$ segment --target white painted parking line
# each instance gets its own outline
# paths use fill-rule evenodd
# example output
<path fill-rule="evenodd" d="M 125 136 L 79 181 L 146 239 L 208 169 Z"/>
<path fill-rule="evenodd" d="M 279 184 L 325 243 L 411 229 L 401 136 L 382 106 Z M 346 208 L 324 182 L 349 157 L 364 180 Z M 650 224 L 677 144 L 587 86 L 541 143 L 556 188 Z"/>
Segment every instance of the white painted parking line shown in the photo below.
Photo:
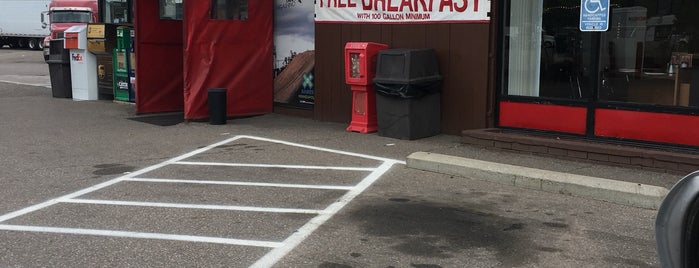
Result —
<path fill-rule="evenodd" d="M 283 144 L 295 147 L 303 148 L 320 151 L 328 152 L 343 155 L 352 156 L 370 159 L 386 162 L 391 162 L 399 164 L 406 164 L 406 162 L 404 161 L 393 159 L 369 155 L 350 152 L 320 147 L 296 143 L 285 141 L 266 138 L 253 136 L 241 135 L 236 137 L 240 138 L 244 138 L 275 143 Z"/>
<path fill-rule="evenodd" d="M 15 84 L 19 85 L 23 85 L 39 87 L 51 88 L 51 84 L 47 83 L 33 83 L 14 81 L 4 79 L 0 79 L 0 82 L 7 83 Z"/>
<path fill-rule="evenodd" d="M 169 240 L 223 244 L 272 248 L 272 250 L 256 262 L 252 267 L 271 267 L 290 252 L 320 226 L 341 210 L 345 206 L 388 171 L 393 165 L 406 163 L 404 161 L 330 149 L 252 136 L 235 136 L 235 137 L 201 148 L 166 161 L 64 196 L 0 216 L 0 223 L 59 203 L 85 204 L 173 208 L 285 213 L 316 214 L 313 218 L 282 242 L 265 241 L 186 235 L 135 232 L 127 231 L 69 228 L 37 226 L 25 226 L 5 224 L 0 224 L 0 230 L 13 231 L 54 233 L 69 234 Z M 348 191 L 343 196 L 323 210 L 319 210 L 295 208 L 276 208 L 245 206 L 143 202 L 112 200 L 79 199 L 78 197 L 125 181 L 152 183 L 180 183 L 268 187 L 334 190 Z M 370 173 L 355 186 L 336 185 L 317 185 L 274 183 L 229 181 L 196 180 L 157 178 L 140 178 L 141 175 L 169 165 L 218 166 L 241 167 L 283 168 L 298 169 L 365 171 Z M 381 161 L 380 165 L 374 168 L 360 167 L 284 165 L 206 162 L 193 162 L 184 160 L 211 149 L 241 139 L 250 139 L 287 145 L 301 148 Z"/>
<path fill-rule="evenodd" d="M 167 179 L 143 178 L 130 178 L 122 180 L 124 181 L 142 182 L 161 183 L 175 183 L 198 184 L 226 185 L 241 186 L 267 187 L 290 188 L 314 189 L 337 190 L 351 190 L 356 186 L 319 185 L 297 184 L 268 183 L 249 182 L 231 181 L 222 181 L 200 180 Z"/>
<path fill-rule="evenodd" d="M 258 207 L 244 206 L 211 205 L 197 204 L 168 203 L 152 202 L 140 202 L 128 201 L 106 200 L 82 199 L 69 199 L 67 200 L 60 200 L 61 203 L 88 204 L 108 205 L 127 206 L 153 207 L 170 208 L 198 209 L 213 210 L 243 211 L 254 212 L 283 213 L 310 214 L 320 214 L 324 212 L 321 210 L 305 209 L 283 208 Z"/>
<path fill-rule="evenodd" d="M 372 171 L 376 168 L 358 167 L 348 167 L 326 166 L 316 166 L 294 165 L 285 165 L 263 164 L 232 163 L 203 162 L 194 162 L 181 161 L 173 164 L 184 165 L 214 166 L 240 167 L 251 167 L 274 168 L 302 169 L 334 170 L 355 171 Z"/>
<path fill-rule="evenodd" d="M 75 192 L 70 194 L 65 195 L 56 199 L 53 199 L 13 212 L 0 216 L 0 223 L 29 213 L 51 206 L 59 202 L 57 200 L 63 200 L 70 199 L 87 194 L 112 185 L 122 181 L 125 178 L 136 177 L 140 175 L 163 167 L 182 160 L 207 151 L 211 149 L 239 139 L 239 137 L 234 137 L 229 139 L 216 143 L 210 145 L 179 156 L 166 161 L 122 176 Z"/>
<path fill-rule="evenodd" d="M 275 248 L 283 244 L 278 242 L 224 238 L 199 236 L 181 235 L 154 233 L 133 232 L 108 230 L 87 229 L 32 226 L 10 225 L 0 225 L 0 230 L 34 232 L 82 235 L 104 236 L 126 238 L 142 238 L 147 239 L 170 240 L 190 242 L 197 242 L 221 244 L 247 246 Z"/>

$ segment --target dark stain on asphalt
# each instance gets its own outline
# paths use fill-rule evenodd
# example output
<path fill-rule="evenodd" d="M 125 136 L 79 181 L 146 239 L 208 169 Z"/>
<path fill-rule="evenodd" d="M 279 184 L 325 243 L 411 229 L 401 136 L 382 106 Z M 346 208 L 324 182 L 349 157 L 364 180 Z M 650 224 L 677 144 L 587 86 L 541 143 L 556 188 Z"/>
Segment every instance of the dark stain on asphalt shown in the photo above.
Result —
<path fill-rule="evenodd" d="M 319 265 L 318 264 L 318 268 L 353 268 L 353 267 L 348 265 L 336 263 L 330 262 L 324 262 Z"/>
<path fill-rule="evenodd" d="M 516 196 L 507 194 L 506 195 L 502 195 L 502 202 L 508 204 L 514 203 L 518 201 L 518 198 Z"/>
<path fill-rule="evenodd" d="M 411 264 L 412 267 L 419 268 L 442 268 L 442 266 L 433 264 Z"/>
<path fill-rule="evenodd" d="M 222 149 L 226 151 L 232 151 L 239 150 L 239 147 L 243 147 L 248 145 L 244 143 L 235 143 L 233 144 L 228 144 L 217 146 L 217 149 Z"/>
<path fill-rule="evenodd" d="M 398 202 L 409 202 L 410 200 L 411 199 L 403 198 L 392 198 L 388 199 L 389 201 Z"/>
<path fill-rule="evenodd" d="M 486 192 L 480 191 L 471 191 L 469 194 L 475 197 L 479 197 L 488 195 L 491 194 Z"/>
<path fill-rule="evenodd" d="M 237 147 L 246 146 L 249 144 L 243 143 L 235 143 L 231 144 L 224 145 L 222 146 L 231 147 Z"/>
<path fill-rule="evenodd" d="M 524 228 L 524 224 L 520 223 L 515 223 L 504 229 L 503 230 L 503 231 L 507 231 L 520 230 Z"/>
<path fill-rule="evenodd" d="M 123 174 L 126 172 L 130 172 L 134 170 L 134 167 L 126 165 L 118 164 L 101 164 L 103 165 L 98 165 L 92 166 L 98 170 L 93 171 L 93 174 L 102 176 L 105 175 L 112 175 Z"/>
<path fill-rule="evenodd" d="M 547 247 L 540 246 L 536 248 L 537 250 L 545 252 L 549 252 L 554 253 L 559 252 L 563 252 L 563 250 L 561 249 L 549 247 Z"/>
<path fill-rule="evenodd" d="M 497 210 L 489 205 L 477 203 L 472 204 L 461 202 L 459 206 L 430 202 L 389 202 L 384 199 L 372 204 L 356 208 L 349 212 L 350 218 L 358 223 L 367 235 L 392 238 L 397 243 L 392 247 L 401 253 L 414 256 L 438 258 L 451 258 L 463 250 L 474 248 L 486 248 L 494 252 L 504 267 L 513 267 L 535 262 L 537 258 L 537 250 L 533 248 L 527 232 L 512 232 L 503 230 L 514 226 L 515 229 L 524 226 L 520 219 L 510 218 L 497 214 L 484 212 L 481 210 Z"/>
<path fill-rule="evenodd" d="M 548 227 L 557 228 L 568 228 L 569 226 L 569 225 L 564 223 L 558 222 L 545 222 L 542 224 Z"/>
<path fill-rule="evenodd" d="M 93 166 L 93 168 L 102 169 L 112 168 L 121 166 L 121 164 L 99 164 L 101 165 L 97 165 Z"/>
<path fill-rule="evenodd" d="M 353 253 L 350 254 L 350 256 L 357 258 L 357 257 L 361 257 L 362 255 L 363 254 L 353 252 Z"/>
<path fill-rule="evenodd" d="M 603 259 L 607 262 L 611 264 L 618 264 L 612 266 L 616 266 L 620 264 L 623 265 L 634 266 L 632 267 L 648 268 L 655 267 L 642 261 L 638 260 L 623 258 L 615 256 L 607 256 Z"/>

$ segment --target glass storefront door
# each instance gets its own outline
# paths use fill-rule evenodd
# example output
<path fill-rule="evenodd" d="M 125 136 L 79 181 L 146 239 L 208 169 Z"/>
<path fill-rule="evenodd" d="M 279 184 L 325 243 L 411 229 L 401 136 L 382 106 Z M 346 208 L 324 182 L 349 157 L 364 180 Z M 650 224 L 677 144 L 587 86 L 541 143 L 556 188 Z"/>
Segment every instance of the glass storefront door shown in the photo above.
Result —
<path fill-rule="evenodd" d="M 606 136 L 625 138 L 624 134 L 611 133 L 599 129 L 600 109 L 659 113 L 688 116 L 690 121 L 695 120 L 699 114 L 699 18 L 699 1 L 679 0 L 611 0 L 609 8 L 609 30 L 602 32 L 584 32 L 579 29 L 581 3 L 592 0 L 504 0 L 500 16 L 502 30 L 500 47 L 499 96 L 500 103 L 507 102 L 554 105 L 587 109 L 586 120 L 579 119 L 585 126 L 587 136 Z M 527 124 L 536 119 L 518 119 L 516 115 L 507 122 L 515 122 L 519 128 L 527 128 Z M 543 130 L 556 130 L 556 126 L 545 126 Z M 521 106 L 506 105 L 508 109 Z"/>

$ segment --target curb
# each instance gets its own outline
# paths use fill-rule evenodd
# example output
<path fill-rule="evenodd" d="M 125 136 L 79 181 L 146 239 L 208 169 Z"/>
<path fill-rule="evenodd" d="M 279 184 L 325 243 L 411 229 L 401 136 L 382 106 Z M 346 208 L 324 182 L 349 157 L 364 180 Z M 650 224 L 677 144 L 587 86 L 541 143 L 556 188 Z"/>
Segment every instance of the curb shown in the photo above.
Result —
<path fill-rule="evenodd" d="M 488 181 L 518 187 L 590 198 L 619 204 L 651 209 L 657 209 L 669 191 L 667 188 L 640 184 L 566 173 L 518 166 L 439 154 L 424 152 L 415 152 L 407 157 L 407 167 L 422 170 Z"/>

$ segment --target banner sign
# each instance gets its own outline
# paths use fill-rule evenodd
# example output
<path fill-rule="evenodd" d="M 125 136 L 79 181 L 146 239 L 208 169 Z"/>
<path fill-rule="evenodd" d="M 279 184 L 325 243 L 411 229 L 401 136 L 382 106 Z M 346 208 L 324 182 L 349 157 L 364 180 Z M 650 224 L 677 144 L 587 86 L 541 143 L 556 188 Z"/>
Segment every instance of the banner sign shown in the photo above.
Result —
<path fill-rule="evenodd" d="M 385 23 L 389 24 L 412 23 L 485 23 L 490 21 L 489 15 L 491 4 L 491 0 L 317 0 L 315 6 L 316 22 L 324 22 L 331 23 L 335 22 L 348 23 Z"/>

